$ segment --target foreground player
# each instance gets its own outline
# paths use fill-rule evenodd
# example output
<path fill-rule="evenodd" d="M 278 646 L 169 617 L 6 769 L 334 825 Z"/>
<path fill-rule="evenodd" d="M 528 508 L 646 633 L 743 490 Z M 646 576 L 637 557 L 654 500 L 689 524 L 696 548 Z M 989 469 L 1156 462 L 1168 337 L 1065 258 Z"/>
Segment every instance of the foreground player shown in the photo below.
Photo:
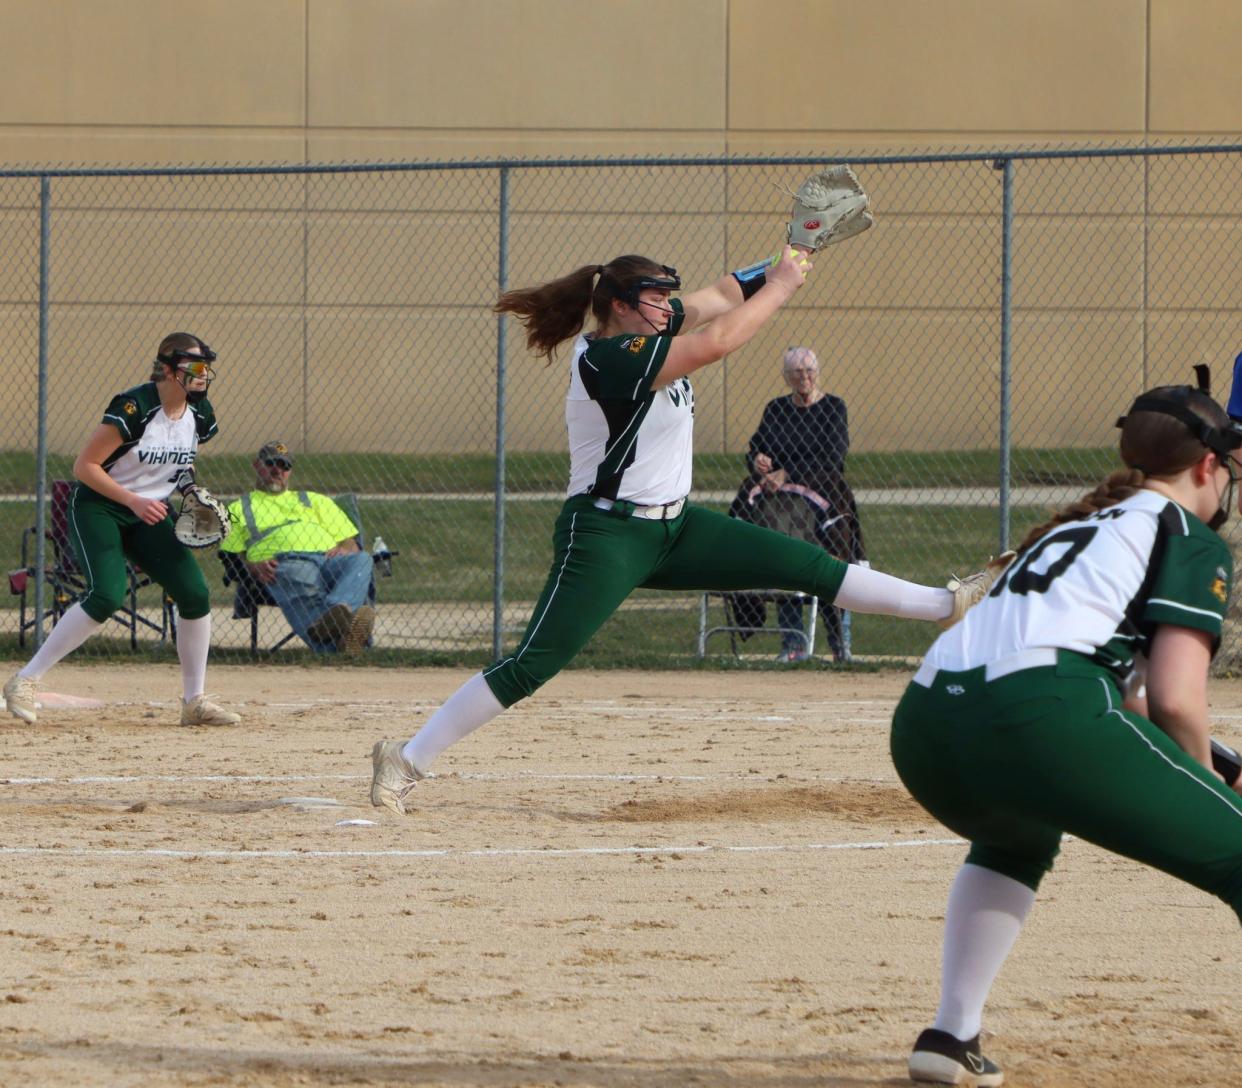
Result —
<path fill-rule="evenodd" d="M 936 640 L 896 710 L 891 733 L 892 756 L 902 781 L 935 818 L 972 843 L 950 894 L 946 913 L 941 999 L 934 1026 L 920 1034 L 908 1066 L 912 1080 L 996 1087 L 1004 1075 L 978 1048 L 984 1002 L 1066 832 L 1160 869 L 1223 899 L 1242 916 L 1242 801 L 1213 768 L 1205 682 L 1227 607 L 1232 571 L 1231 552 L 1215 531 L 1229 514 L 1242 431 L 1204 391 L 1177 385 L 1142 394 L 1121 422 L 1121 460 L 1127 465 L 1076 504 L 1028 535 L 1008 572 L 962 623 Z M 1132 667 L 1146 662 L 1146 700 L 1122 695 Z"/>
<path fill-rule="evenodd" d="M 122 604 L 127 588 L 126 560 L 131 560 L 167 592 L 178 608 L 177 648 L 184 691 L 179 724 L 190 726 L 227 725 L 240 721 L 240 715 L 221 709 L 203 696 L 210 636 L 209 594 L 204 577 L 189 548 L 176 539 L 168 502 L 179 474 L 193 465 L 199 443 L 210 440 L 218 430 L 207 394 L 216 355 L 202 340 L 188 333 L 173 333 L 161 341 L 150 381 L 113 396 L 103 417 L 72 466 L 77 483 L 70 493 L 68 512 L 69 539 L 87 586 L 86 595 L 63 614 L 30 662 L 3 686 L 7 710 L 27 723 L 37 721 L 37 680 L 99 629 Z"/>
<path fill-rule="evenodd" d="M 788 245 L 776 261 L 728 275 L 679 301 L 669 297 L 681 284 L 674 270 L 641 256 L 621 256 L 604 265 L 589 265 L 542 286 L 505 293 L 495 308 L 519 315 L 528 330 L 527 345 L 545 357 L 573 337 L 566 414 L 571 455 L 570 494 L 554 526 L 554 556 L 548 579 L 517 649 L 462 685 L 410 741 L 380 741 L 374 745 L 371 802 L 404 814 L 404 798 L 444 750 L 539 688 L 565 666 L 637 586 L 680 591 L 776 588 L 801 591 L 852 610 L 951 623 L 988 589 L 998 570 L 990 569 L 945 589 L 924 587 L 836 559 L 816 545 L 688 504 L 692 465 L 693 393 L 688 375 L 744 345 L 801 288 L 811 262 Z M 596 320 L 593 332 L 581 334 L 588 313 Z"/>

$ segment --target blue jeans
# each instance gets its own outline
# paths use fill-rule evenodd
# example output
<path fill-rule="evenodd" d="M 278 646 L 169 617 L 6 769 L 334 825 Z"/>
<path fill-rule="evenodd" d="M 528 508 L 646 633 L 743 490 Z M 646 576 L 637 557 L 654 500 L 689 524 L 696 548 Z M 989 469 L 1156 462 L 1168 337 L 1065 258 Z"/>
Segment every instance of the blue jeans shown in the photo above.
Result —
<path fill-rule="evenodd" d="M 297 635 L 318 652 L 332 651 L 336 647 L 330 643 L 314 643 L 307 636 L 307 629 L 333 605 L 344 604 L 354 612 L 366 602 L 373 574 L 373 559 L 367 552 L 357 552 L 329 557 L 322 553 L 292 552 L 277 555 L 276 580 L 267 587 Z"/>
<path fill-rule="evenodd" d="M 808 647 L 803 639 L 794 634 L 788 633 L 788 629 L 805 632 L 803 607 L 805 602 L 786 598 L 778 603 L 778 625 L 782 630 L 782 652 L 812 652 L 813 647 Z M 820 608 L 819 614 L 825 629 L 829 650 L 837 661 L 845 658 L 845 643 L 842 610 L 831 604 Z"/>
<path fill-rule="evenodd" d="M 778 602 L 778 625 L 781 629 L 782 652 L 810 652 L 811 647 L 808 646 L 806 640 L 791 632 L 805 632 L 803 620 L 803 602 L 796 599 L 786 598 Z"/>

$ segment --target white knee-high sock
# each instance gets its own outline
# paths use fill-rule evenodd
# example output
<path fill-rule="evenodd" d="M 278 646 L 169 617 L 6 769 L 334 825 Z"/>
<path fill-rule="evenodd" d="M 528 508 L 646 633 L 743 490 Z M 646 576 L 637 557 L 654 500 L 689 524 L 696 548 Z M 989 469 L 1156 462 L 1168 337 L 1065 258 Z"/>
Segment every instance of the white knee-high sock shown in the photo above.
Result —
<path fill-rule="evenodd" d="M 447 748 L 497 716 L 505 709 L 496 698 L 481 673 L 475 675 L 458 689 L 432 716 L 403 748 L 402 755 L 421 773 L 426 773 L 435 759 Z"/>
<path fill-rule="evenodd" d="M 79 646 L 103 626 L 82 610 L 80 604 L 75 603 L 65 612 L 27 665 L 19 671 L 19 675 L 34 680 L 39 679 L 59 661 Z"/>
<path fill-rule="evenodd" d="M 210 645 L 211 619 L 209 614 L 200 618 L 189 620 L 183 618 L 179 620 L 177 630 L 177 647 L 183 686 L 183 697 L 186 702 L 204 693 L 208 653 Z"/>
<path fill-rule="evenodd" d="M 927 587 L 851 563 L 833 602 L 836 606 L 856 612 L 887 614 L 909 619 L 938 620 L 946 618 L 952 611 L 953 595 L 948 589 Z"/>
<path fill-rule="evenodd" d="M 980 1033 L 984 1004 L 994 980 L 1017 938 L 1024 920 L 1035 899 L 1035 892 L 1016 880 L 980 866 L 963 864 L 950 892 L 946 914 L 941 997 L 934 1027 L 965 1041 Z"/>

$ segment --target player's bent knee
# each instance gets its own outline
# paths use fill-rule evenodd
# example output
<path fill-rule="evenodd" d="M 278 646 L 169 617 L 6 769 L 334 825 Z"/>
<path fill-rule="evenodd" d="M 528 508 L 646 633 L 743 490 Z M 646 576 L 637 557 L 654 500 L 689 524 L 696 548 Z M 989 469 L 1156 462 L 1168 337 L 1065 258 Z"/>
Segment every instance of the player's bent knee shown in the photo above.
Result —
<path fill-rule="evenodd" d="M 1055 846 L 1051 852 L 1041 856 L 1034 854 L 1020 854 L 975 842 L 968 853 L 967 863 L 988 869 L 1022 884 L 1033 891 L 1037 891 L 1044 876 L 1051 870 L 1056 852 Z"/>
<path fill-rule="evenodd" d="M 98 623 L 104 623 L 116 612 L 121 609 L 124 603 L 124 594 L 109 594 L 96 591 L 90 594 L 80 602 L 83 611 L 92 619 Z"/>
<path fill-rule="evenodd" d="M 202 618 L 210 613 L 210 601 L 209 594 L 205 591 L 201 593 L 195 592 L 183 593 L 174 599 L 179 614 L 183 619 L 192 620 Z"/>
<path fill-rule="evenodd" d="M 495 697 L 506 709 L 537 691 L 550 677 L 541 677 L 516 664 L 511 659 L 484 671 L 484 678 Z"/>

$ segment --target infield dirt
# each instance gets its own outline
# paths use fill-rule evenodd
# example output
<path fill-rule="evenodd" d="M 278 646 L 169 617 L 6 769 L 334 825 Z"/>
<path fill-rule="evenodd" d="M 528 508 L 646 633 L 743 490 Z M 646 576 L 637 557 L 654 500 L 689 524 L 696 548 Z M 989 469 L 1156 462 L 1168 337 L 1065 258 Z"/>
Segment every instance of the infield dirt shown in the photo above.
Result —
<path fill-rule="evenodd" d="M 104 700 L 103 710 L 49 708 L 34 727 L 4 717 L 0 787 L 4 864 L 0 917 L 0 1085 L 155 1086 L 385 1085 L 628 1088 L 904 1085 L 908 1046 L 935 1012 L 944 899 L 965 848 L 905 795 L 887 757 L 887 721 L 910 674 L 804 670 L 745 673 L 573 671 L 445 754 L 404 820 L 367 804 L 372 741 L 408 734 L 468 673 L 347 668 L 213 668 L 210 683 L 245 724 L 211 731 L 176 727 L 176 668 L 59 667 L 47 679 L 55 691 Z M 1238 1056 L 1242 985 L 1236 916 L 1200 891 L 1076 840 L 1068 842 L 992 995 L 984 1046 L 1016 1088 L 1242 1085 Z M 1211 691 L 1217 736 L 1242 739 L 1242 683 L 1214 680 Z"/>

